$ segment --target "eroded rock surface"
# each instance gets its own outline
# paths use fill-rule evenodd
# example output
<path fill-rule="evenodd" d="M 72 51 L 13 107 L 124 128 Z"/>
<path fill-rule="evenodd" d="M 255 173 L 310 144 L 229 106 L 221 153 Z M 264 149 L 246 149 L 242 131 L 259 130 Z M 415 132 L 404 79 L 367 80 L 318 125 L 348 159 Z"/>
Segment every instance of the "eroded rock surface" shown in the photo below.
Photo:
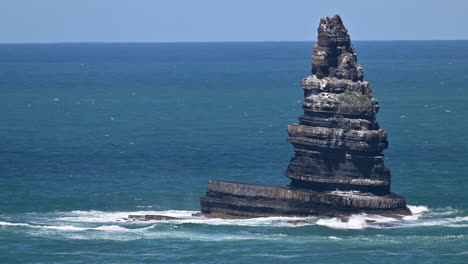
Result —
<path fill-rule="evenodd" d="M 356 54 L 354 49 L 351 45 L 350 37 L 347 30 L 344 26 L 339 15 L 335 15 L 333 18 L 326 17 L 321 19 L 318 31 L 318 39 L 313 48 L 314 50 L 312 68 L 312 74 L 318 78 L 329 77 L 335 77 L 339 79 L 346 79 L 354 81 L 361 81 L 363 77 L 362 68 L 357 63 Z"/>
<path fill-rule="evenodd" d="M 375 116 L 379 109 L 379 105 L 372 95 L 369 83 L 363 80 L 363 70 L 359 64 L 347 30 L 344 26 L 340 16 L 321 19 L 318 31 L 318 42 L 313 46 L 312 75 L 302 81 L 304 92 L 303 115 L 299 117 L 299 123 L 288 126 L 288 140 L 294 147 L 295 154 L 284 174 L 292 180 L 289 186 L 256 185 L 218 181 L 209 181 L 207 195 L 201 198 L 202 213 L 207 216 L 231 218 L 240 217 L 325 215 L 330 216 L 341 216 L 361 212 L 383 214 L 411 214 L 406 205 L 405 199 L 390 192 L 390 171 L 385 166 L 382 151 L 388 147 L 387 133 L 380 128 Z"/>
<path fill-rule="evenodd" d="M 323 18 L 318 29 L 318 41 L 313 48 L 312 75 L 302 81 L 302 85 L 305 92 L 305 98 L 303 102 L 304 115 L 299 118 L 300 123 L 287 126 L 289 134 L 288 141 L 294 145 L 295 156 L 292 160 L 286 172 L 287 176 L 292 179 L 291 186 L 319 191 L 348 190 L 355 190 L 372 193 L 378 195 L 385 195 L 390 193 L 390 171 L 385 167 L 382 151 L 387 148 L 388 144 L 386 131 L 380 128 L 375 116 L 379 109 L 378 103 L 371 94 L 371 89 L 369 83 L 362 80 L 364 74 L 361 67 L 357 62 L 357 56 L 352 46 L 348 32 L 344 26 L 340 17 L 337 15 L 332 18 Z"/>
<path fill-rule="evenodd" d="M 248 184 L 210 180 L 208 184 L 208 190 L 206 196 L 201 198 L 202 213 L 207 216 L 225 218 L 241 217 L 245 218 L 252 217 L 285 216 L 339 216 L 348 215 L 354 213 L 364 213 L 383 214 L 391 212 L 397 214 L 409 214 L 405 200 L 400 196 L 393 194 L 381 196 L 374 195 L 367 193 L 347 191 L 332 191 L 320 192 L 307 189 L 301 189 L 289 186 L 279 186 Z"/>

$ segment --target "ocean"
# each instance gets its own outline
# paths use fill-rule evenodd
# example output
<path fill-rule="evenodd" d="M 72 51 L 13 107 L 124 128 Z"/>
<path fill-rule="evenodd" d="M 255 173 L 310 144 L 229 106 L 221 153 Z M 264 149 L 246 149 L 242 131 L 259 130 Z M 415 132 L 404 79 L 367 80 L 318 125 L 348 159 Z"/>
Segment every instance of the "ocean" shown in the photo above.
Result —
<path fill-rule="evenodd" d="M 191 218 L 190 214 L 199 211 L 199 197 L 205 193 L 208 179 L 267 184 L 288 184 L 288 179 L 283 174 L 293 154 L 291 145 L 286 142 L 286 125 L 296 122 L 302 111 L 300 101 L 304 98 L 300 80 L 310 74 L 311 42 L 167 43 L 0 44 L 0 263 L 7 263 L 277 263 L 466 263 L 468 259 L 468 118 L 468 41 L 355 41 L 358 59 L 381 107 L 377 119 L 389 135 L 390 146 L 385 152 L 385 162 L 392 172 L 392 191 L 405 197 L 414 215 L 401 220 L 362 214 L 352 216 L 348 223 L 342 223 L 333 218 L 308 217 L 298 225 L 295 218 L 274 217 L 243 220 L 227 220 Z M 187 219 L 155 222 L 125 222 L 123 218 L 137 213 L 181 216 Z"/>

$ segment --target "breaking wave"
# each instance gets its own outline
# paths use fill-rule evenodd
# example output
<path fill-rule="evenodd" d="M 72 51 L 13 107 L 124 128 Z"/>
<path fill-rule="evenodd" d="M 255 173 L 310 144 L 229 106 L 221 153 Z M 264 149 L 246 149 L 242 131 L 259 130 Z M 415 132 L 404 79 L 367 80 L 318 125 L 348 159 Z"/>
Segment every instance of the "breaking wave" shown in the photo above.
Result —
<path fill-rule="evenodd" d="M 52 230 L 69 231 L 84 231 L 88 230 L 111 231 L 125 231 L 132 230 L 118 225 L 104 225 L 96 227 L 81 227 L 69 225 L 40 225 L 36 224 L 20 223 L 16 223 L 0 221 L 0 226 L 18 226 L 31 228 L 36 229 L 48 229 Z M 139 228 L 142 229 L 148 229 L 148 227 L 144 227 L 146 228 Z"/>
<path fill-rule="evenodd" d="M 450 208 L 445 208 L 431 210 L 425 206 L 408 206 L 413 215 L 399 218 L 394 218 L 376 215 L 364 214 L 354 214 L 345 220 L 337 218 L 308 217 L 304 218 L 294 217 L 267 217 L 247 219 L 222 219 L 191 216 L 198 211 L 175 210 L 153 211 L 111 212 L 99 211 L 80 211 L 26 214 L 19 217 L 18 221 L 14 221 L 15 217 L 10 217 L 6 220 L 0 218 L 0 231 L 21 232 L 27 232 L 34 236 L 57 236 L 69 239 L 103 239 L 122 240 L 145 239 L 171 239 L 212 240 L 284 239 L 281 234 L 266 235 L 261 233 L 250 233 L 248 227 L 274 227 L 298 228 L 312 226 L 334 229 L 357 230 L 371 228 L 375 229 L 388 228 L 403 228 L 435 226 L 458 228 L 468 227 L 468 216 L 460 215 L 460 211 Z M 180 218 L 176 220 L 150 221 L 131 221 L 127 219 L 128 215 L 137 215 L 154 214 Z M 246 227 L 240 230 L 237 227 L 237 233 L 207 232 L 202 225 L 223 226 L 231 226 Z M 331 240 L 341 240 L 341 238 L 334 236 L 327 236 Z"/>

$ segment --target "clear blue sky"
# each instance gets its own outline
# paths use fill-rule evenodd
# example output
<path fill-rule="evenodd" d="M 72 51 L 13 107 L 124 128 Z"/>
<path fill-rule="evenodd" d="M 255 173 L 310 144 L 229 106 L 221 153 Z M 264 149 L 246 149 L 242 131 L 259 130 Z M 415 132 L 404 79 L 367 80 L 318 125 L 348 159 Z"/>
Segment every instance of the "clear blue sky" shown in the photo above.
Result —
<path fill-rule="evenodd" d="M 57 42 L 167 42 L 190 41 L 276 41 L 315 40 L 319 18 L 340 13 L 354 40 L 468 39 L 468 0 L 447 0 L 441 1 L 425 0 L 254 0 L 0 0 L 0 43 Z"/>

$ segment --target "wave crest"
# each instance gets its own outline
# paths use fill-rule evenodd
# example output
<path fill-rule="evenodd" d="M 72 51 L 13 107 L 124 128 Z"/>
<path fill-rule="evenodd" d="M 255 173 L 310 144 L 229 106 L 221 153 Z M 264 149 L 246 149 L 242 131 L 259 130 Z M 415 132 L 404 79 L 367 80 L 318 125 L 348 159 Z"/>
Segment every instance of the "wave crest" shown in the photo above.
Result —
<path fill-rule="evenodd" d="M 400 218 L 402 219 L 368 214 L 358 214 L 352 215 L 345 221 L 339 218 L 307 217 L 266 217 L 247 219 L 227 219 L 196 217 L 192 216 L 196 211 L 177 210 L 125 212 L 87 211 L 80 211 L 28 214 L 23 214 L 17 222 L 13 221 L 15 217 L 9 217 L 7 221 L 0 221 L 0 228 L 13 231 L 30 232 L 36 235 L 51 235 L 66 236 L 72 239 L 104 239 L 123 240 L 147 238 L 178 238 L 194 236 L 209 239 L 228 239 L 214 236 L 216 234 L 192 234 L 192 227 L 188 224 L 221 226 L 258 227 L 283 227 L 300 228 L 306 226 L 319 226 L 334 229 L 347 229 L 354 230 L 372 228 L 408 228 L 434 226 L 441 226 L 453 228 L 468 227 L 468 216 L 461 215 L 460 211 L 449 207 L 445 208 L 431 209 L 423 205 L 414 206 L 408 205 L 413 215 Z M 126 221 L 127 216 L 135 214 L 154 214 L 180 218 L 176 220 L 152 221 Z M 232 239 L 246 239 L 250 236 L 231 236 Z M 182 225 L 188 233 L 178 231 Z M 248 238 L 253 240 L 255 236 Z"/>

